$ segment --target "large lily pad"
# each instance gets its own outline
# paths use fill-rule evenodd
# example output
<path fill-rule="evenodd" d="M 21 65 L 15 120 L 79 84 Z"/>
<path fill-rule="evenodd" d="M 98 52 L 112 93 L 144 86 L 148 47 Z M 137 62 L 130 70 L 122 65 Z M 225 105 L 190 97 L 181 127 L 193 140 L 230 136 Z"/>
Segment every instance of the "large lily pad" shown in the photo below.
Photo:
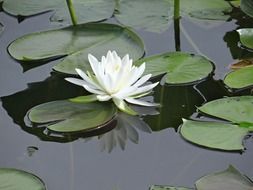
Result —
<path fill-rule="evenodd" d="M 216 189 L 223 190 L 252 190 L 253 188 L 253 183 L 247 177 L 243 175 L 237 170 L 232 166 L 229 166 L 229 168 L 227 170 L 208 175 L 201 178 L 197 181 L 195 185 L 198 190 L 212 190 Z"/>
<path fill-rule="evenodd" d="M 20 170 L 8 168 L 0 168 L 0 189 L 3 190 L 46 190 L 45 184 L 36 176 L 30 173 Z"/>
<path fill-rule="evenodd" d="M 239 33 L 241 44 L 242 42 L 242 45 L 248 48 L 253 49 L 253 29 L 251 28 L 244 28 L 242 29 L 238 29 L 237 32 Z"/>
<path fill-rule="evenodd" d="M 116 50 L 121 57 L 127 53 L 135 60 L 141 57 L 144 53 L 144 49 L 142 41 L 135 33 L 128 29 L 117 25 L 109 24 L 94 24 L 87 24 L 75 26 L 72 26 L 60 29 L 34 33 L 26 35 L 16 40 L 10 45 L 8 49 L 11 56 L 20 61 L 29 62 L 37 60 L 45 60 L 56 57 L 68 55 L 60 64 L 53 67 L 57 71 L 70 74 L 76 74 L 75 68 L 79 68 L 85 70 L 90 69 L 89 63 L 87 58 L 89 52 L 100 59 L 102 55 L 106 54 L 108 50 Z"/>
<path fill-rule="evenodd" d="M 243 12 L 244 12 L 248 15 L 252 17 L 253 17 L 253 1 L 251 0 L 241 0 L 241 2 L 240 6 Z"/>
<path fill-rule="evenodd" d="M 210 148 L 230 151 L 241 150 L 243 150 L 243 146 L 242 141 L 244 137 L 249 131 L 247 128 L 243 128 L 236 125 L 226 123 L 216 122 L 193 121 L 189 120 L 184 120 L 183 124 L 180 131 L 182 136 L 187 140 L 198 145 L 204 146 Z"/>
<path fill-rule="evenodd" d="M 136 62 L 137 66 L 146 61 L 146 68 L 145 73 L 151 73 L 153 77 L 155 77 L 166 73 L 165 79 L 167 84 L 181 84 L 190 83 L 202 80 L 208 76 L 213 70 L 213 64 L 208 60 L 205 57 L 182 52 L 172 52 L 153 56 L 142 59 Z"/>
<path fill-rule="evenodd" d="M 117 0 L 118 1 L 117 3 L 115 15 L 116 19 L 124 25 L 134 27 L 132 28 L 142 29 L 153 32 L 161 32 L 165 31 L 168 27 L 168 23 L 169 19 L 173 17 L 173 11 L 170 10 L 171 8 L 170 4 L 168 0 L 162 0 L 158 1 L 150 0 Z"/>
<path fill-rule="evenodd" d="M 112 120 L 116 113 L 116 108 L 112 104 L 102 103 L 75 103 L 68 100 L 63 100 L 59 101 L 54 101 L 39 105 L 31 109 L 28 113 L 28 117 L 33 123 L 46 124 L 48 129 L 53 131 L 65 133 L 64 132 L 70 133 L 77 132 L 84 132 L 93 130 L 100 127 L 105 124 Z"/>
<path fill-rule="evenodd" d="M 236 89 L 244 88 L 248 87 L 253 86 L 253 66 L 249 66 L 242 68 L 238 70 L 232 72 L 225 76 L 224 82 L 228 87 Z"/>
<path fill-rule="evenodd" d="M 216 100 L 209 102 L 198 108 L 200 111 L 212 116 L 213 116 L 230 121 L 237 124 L 247 127 L 253 127 L 253 96 L 240 96 L 238 97 L 229 97 Z"/>
<path fill-rule="evenodd" d="M 8 0 L 3 2 L 3 9 L 10 14 L 17 16 L 21 15 L 22 16 L 29 16 L 50 11 L 54 11 L 54 15 L 51 18 L 51 20 L 56 21 L 68 21 L 70 24 L 70 18 L 67 6 L 66 0 Z M 80 0 L 76 0 L 72 2 L 76 12 L 78 23 L 84 23 L 103 20 L 111 17 L 113 13 L 115 5 L 115 0 L 90 0 L 86 1 Z"/>

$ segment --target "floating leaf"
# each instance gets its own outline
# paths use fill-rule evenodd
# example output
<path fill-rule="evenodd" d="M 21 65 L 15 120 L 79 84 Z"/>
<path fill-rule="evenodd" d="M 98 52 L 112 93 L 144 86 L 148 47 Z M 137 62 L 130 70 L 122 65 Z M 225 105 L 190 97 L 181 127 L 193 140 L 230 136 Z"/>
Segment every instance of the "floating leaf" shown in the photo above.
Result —
<path fill-rule="evenodd" d="M 130 30 L 113 24 L 94 24 L 87 24 L 67 27 L 62 29 L 34 33 L 26 35 L 18 39 L 11 43 L 8 49 L 11 56 L 18 60 L 27 62 L 37 60 L 45 60 L 56 57 L 68 55 L 64 60 L 54 67 L 55 70 L 61 72 L 71 74 L 76 74 L 75 68 L 79 68 L 83 70 L 89 70 L 90 66 L 88 60 L 88 54 L 90 53 L 97 57 L 101 57 L 109 50 L 116 50 L 121 57 L 128 53 L 135 60 L 141 57 L 144 53 L 144 48 L 141 39 L 134 33 Z"/>
<path fill-rule="evenodd" d="M 244 28 L 242 29 L 238 29 L 237 32 L 239 33 L 241 44 L 242 42 L 242 45 L 248 48 L 253 49 L 253 29 L 251 28 Z"/>
<path fill-rule="evenodd" d="M 253 188 L 253 184 L 248 178 L 243 175 L 237 170 L 232 166 L 229 166 L 229 168 L 227 170 L 208 175 L 201 178 L 196 182 L 196 188 L 199 190 L 212 190 L 216 189 L 223 190 L 252 190 Z"/>
<path fill-rule="evenodd" d="M 176 187 L 161 185 L 155 185 L 151 186 L 149 190 L 191 190 L 193 189 L 182 187 Z"/>
<path fill-rule="evenodd" d="M 50 11 L 55 12 L 51 18 L 52 21 L 60 21 L 58 22 L 68 21 L 70 24 L 70 18 L 68 10 L 66 1 L 64 0 L 12 0 L 8 0 L 3 2 L 3 9 L 10 14 L 17 16 L 21 15 L 22 16 L 30 16 Z M 77 16 L 78 23 L 84 23 L 98 21 L 109 18 L 112 16 L 114 10 L 115 4 L 115 0 L 94 0 L 86 1 L 80 0 L 76 0 L 72 2 Z"/>
<path fill-rule="evenodd" d="M 0 168 L 0 189 L 3 190 L 46 190 L 45 184 L 43 183 L 41 179 L 40 179 L 36 176 L 30 173 L 20 170 L 8 168 Z"/>
<path fill-rule="evenodd" d="M 146 61 L 146 68 L 145 73 L 151 73 L 153 77 L 155 77 L 167 73 L 165 77 L 166 77 L 166 83 L 171 84 L 182 84 L 195 82 L 203 79 L 207 77 L 213 70 L 213 64 L 208 60 L 205 57 L 182 52 L 172 52 L 153 56 L 142 59 L 136 62 L 137 66 Z"/>
<path fill-rule="evenodd" d="M 229 12 L 233 9 L 232 8 L 229 4 L 229 3 L 223 0 L 214 0 L 210 1 L 204 0 L 190 0 L 192 1 L 186 0 L 181 0 L 180 3 L 181 7 L 180 8 L 182 12 L 182 15 L 187 16 L 194 17 L 199 19 L 216 20 L 225 20 L 229 18 L 229 16 L 224 14 L 224 12 Z M 171 4 L 173 5 L 174 0 L 170 0 Z"/>
<path fill-rule="evenodd" d="M 251 59 L 245 59 L 237 61 L 237 62 L 230 65 L 230 68 L 235 70 L 238 69 L 245 68 L 243 67 L 253 66 L 253 58 L 249 58 Z"/>
<path fill-rule="evenodd" d="M 28 113 L 28 117 L 32 122 L 42 124 L 48 124 L 47 128 L 53 131 L 60 132 L 65 132 L 69 133 L 76 132 L 81 132 L 90 131 L 100 127 L 105 124 L 112 120 L 116 113 L 116 109 L 112 104 L 102 103 L 74 103 L 70 101 L 66 100 L 62 100 L 60 101 L 54 101 L 39 105 L 31 109 Z"/>
<path fill-rule="evenodd" d="M 224 83 L 230 88 L 238 89 L 253 86 L 253 64 L 252 66 L 248 66 L 238 70 L 232 72 L 225 76 Z"/>
<path fill-rule="evenodd" d="M 210 148 L 231 151 L 239 150 L 243 150 L 243 148 L 242 141 L 244 137 L 249 131 L 247 128 L 243 128 L 236 125 L 224 123 L 216 122 L 193 121 L 189 120 L 184 120 L 183 124 L 180 130 L 182 136 L 187 140 L 193 143 Z"/>
<path fill-rule="evenodd" d="M 239 124 L 244 123 L 242 124 L 248 123 L 250 127 L 251 125 L 253 128 L 253 96 L 241 96 L 237 97 L 229 97 L 216 100 L 209 102 L 198 108 L 200 111 L 212 116 L 213 116 L 230 121 L 234 123 Z"/>
<path fill-rule="evenodd" d="M 161 32 L 165 31 L 168 27 L 168 21 L 171 17 L 172 19 L 173 11 L 169 10 L 171 6 L 168 0 L 162 0 L 158 1 L 150 0 L 118 0 L 115 15 L 116 19 L 124 25 L 139 29 L 142 29 L 153 32 Z"/>
<path fill-rule="evenodd" d="M 247 14 L 248 15 L 252 17 L 253 17 L 253 1 L 251 0 L 241 0 L 241 5 L 240 3 L 241 10 Z"/>

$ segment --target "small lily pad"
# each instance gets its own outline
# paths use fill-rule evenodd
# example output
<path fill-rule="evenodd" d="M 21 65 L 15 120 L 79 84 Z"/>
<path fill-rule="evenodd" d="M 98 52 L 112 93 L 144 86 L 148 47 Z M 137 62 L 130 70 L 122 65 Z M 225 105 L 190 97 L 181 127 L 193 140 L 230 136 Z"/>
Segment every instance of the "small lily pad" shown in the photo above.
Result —
<path fill-rule="evenodd" d="M 199 145 L 210 148 L 230 151 L 241 150 L 243 150 L 243 146 L 242 141 L 245 136 L 250 131 L 246 128 L 243 128 L 236 125 L 226 123 L 216 122 L 193 121 L 189 120 L 184 120 L 183 124 L 180 130 L 182 136 L 187 140 L 198 145 Z"/>
<path fill-rule="evenodd" d="M 247 14 L 248 15 L 252 17 L 253 17 L 253 1 L 251 0 L 241 0 L 241 2 L 240 6 L 241 10 Z"/>
<path fill-rule="evenodd" d="M 135 64 L 138 65 L 143 64 L 141 63 L 146 62 L 146 67 L 145 74 L 151 73 L 153 78 L 166 73 L 165 80 L 167 84 L 183 84 L 196 82 L 202 80 L 210 75 L 213 71 L 214 67 L 211 61 L 202 56 L 196 55 L 191 54 L 183 52 L 172 52 L 153 56 L 138 60 Z"/>
<path fill-rule="evenodd" d="M 200 111 L 212 116 L 213 116 L 230 121 L 236 124 L 243 124 L 248 123 L 249 127 L 253 127 L 253 96 L 240 96 L 238 97 L 229 97 L 216 100 L 209 102 L 198 108 Z"/>
<path fill-rule="evenodd" d="M 20 170 L 9 168 L 0 168 L 0 189 L 3 190 L 46 190 L 45 184 L 43 183 L 41 179 L 40 179 L 36 176 L 30 173 Z"/>
<path fill-rule="evenodd" d="M 54 66 L 54 70 L 69 74 L 76 74 L 75 68 L 79 68 L 83 70 L 89 70 L 90 66 L 88 60 L 88 54 L 90 53 L 97 57 L 101 57 L 106 54 L 108 50 L 116 50 L 121 57 L 129 53 L 134 60 L 138 59 L 144 55 L 144 46 L 141 39 L 133 32 L 126 28 L 112 24 L 105 24 L 93 23 L 91 24 L 86 24 L 68 27 L 60 29 L 29 34 L 19 38 L 10 44 L 8 50 L 11 56 L 16 59 L 25 62 L 39 61 L 52 59 L 61 56 L 67 56 L 58 65 Z"/>
<path fill-rule="evenodd" d="M 61 22 L 68 21 L 70 24 L 70 18 L 67 6 L 66 0 L 8 0 L 3 2 L 3 10 L 15 16 L 30 16 L 35 15 L 40 13 L 44 13 L 49 11 L 53 11 L 54 13 L 51 18 L 52 21 L 56 21 Z M 86 1 L 80 0 L 76 0 L 72 2 L 77 16 L 78 23 L 84 23 L 98 21 L 106 19 L 111 17 L 113 13 L 115 5 L 115 0 L 99 0 L 93 1 L 95 0 Z"/>
<path fill-rule="evenodd" d="M 226 76 L 224 80 L 224 83 L 230 88 L 238 89 L 243 88 L 249 87 L 253 86 L 253 64 L 252 66 L 248 66 L 235 71 L 231 72 L 227 75 Z"/>
<path fill-rule="evenodd" d="M 182 187 L 175 187 L 171 186 L 159 185 L 154 185 L 152 186 L 151 186 L 149 190 L 193 190 L 193 189 Z"/>
<path fill-rule="evenodd" d="M 242 42 L 242 45 L 248 48 L 253 49 L 253 29 L 251 28 L 244 28 L 242 29 L 238 29 L 237 32 L 239 33 L 241 44 Z"/>
<path fill-rule="evenodd" d="M 93 130 L 104 125 L 113 119 L 116 113 L 116 109 L 113 104 L 107 103 L 75 103 L 68 100 L 61 100 L 59 101 L 55 101 L 42 104 L 35 107 L 31 109 L 28 113 L 28 118 L 34 123 L 42 124 L 46 124 L 48 129 L 57 132 L 65 133 L 84 132 Z"/>
<path fill-rule="evenodd" d="M 253 188 L 253 183 L 247 177 L 242 174 L 232 166 L 229 166 L 229 168 L 227 170 L 208 175 L 201 178 L 197 181 L 195 185 L 198 190 L 212 190 L 216 189 L 223 190 L 252 190 Z"/>
<path fill-rule="evenodd" d="M 165 31 L 168 27 L 168 22 L 173 16 L 173 11 L 168 9 L 172 8 L 171 7 L 170 4 L 168 0 L 162 0 L 158 1 L 150 0 L 118 0 L 118 2 L 116 8 L 115 16 L 118 21 L 123 24 L 137 29 L 142 29 L 153 32 L 161 32 Z"/>

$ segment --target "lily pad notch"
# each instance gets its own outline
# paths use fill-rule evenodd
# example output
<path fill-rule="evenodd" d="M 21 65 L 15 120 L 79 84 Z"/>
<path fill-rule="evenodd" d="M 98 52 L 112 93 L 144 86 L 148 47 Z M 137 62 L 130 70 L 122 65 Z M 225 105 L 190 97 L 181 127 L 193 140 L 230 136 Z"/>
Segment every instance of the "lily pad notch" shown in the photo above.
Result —
<path fill-rule="evenodd" d="M 205 79 L 212 74 L 215 68 L 214 64 L 206 58 L 202 56 L 189 53 L 185 52 L 170 52 L 162 54 L 144 58 L 139 60 L 134 63 L 138 66 L 144 62 L 146 63 L 146 69 L 144 74 L 152 73 L 152 77 L 156 77 L 164 75 L 164 80 L 166 84 L 175 85 L 184 85 L 199 82 Z"/>
<path fill-rule="evenodd" d="M 180 129 L 180 132 L 183 138 L 195 144 L 209 148 L 222 150 L 227 151 L 240 151 L 244 150 L 243 140 L 248 133 L 253 132 L 253 96 L 242 96 L 238 97 L 232 97 L 224 98 L 216 100 L 209 102 L 198 108 L 199 111 L 206 114 L 223 120 L 219 121 L 203 121 L 183 120 L 183 124 Z"/>

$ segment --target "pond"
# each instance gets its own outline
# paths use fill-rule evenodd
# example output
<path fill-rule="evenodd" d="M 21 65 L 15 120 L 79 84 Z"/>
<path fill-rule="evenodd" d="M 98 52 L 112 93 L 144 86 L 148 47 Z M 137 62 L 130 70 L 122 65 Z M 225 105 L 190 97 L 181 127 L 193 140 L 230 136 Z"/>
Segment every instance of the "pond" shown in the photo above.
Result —
<path fill-rule="evenodd" d="M 51 70 L 58 60 L 47 63 L 19 63 L 10 56 L 7 49 L 11 42 L 26 34 L 55 28 L 59 28 L 59 24 L 53 24 L 49 21 L 52 13 L 46 13 L 27 18 L 18 22 L 17 18 L 0 11 L 0 21 L 4 26 L 4 30 L 0 37 L 0 95 L 1 99 L 0 114 L 0 168 L 16 168 L 30 172 L 41 178 L 45 183 L 48 190 L 79 190 L 83 189 L 96 190 L 102 189 L 107 190 L 128 190 L 133 189 L 144 190 L 155 184 L 188 187 L 193 188 L 196 180 L 205 175 L 226 169 L 230 164 L 249 177 L 253 179 L 253 140 L 251 136 L 247 136 L 244 141 L 245 151 L 222 151 L 195 145 L 183 139 L 178 129 L 183 123 L 182 118 L 189 119 L 199 118 L 196 108 L 207 102 L 228 96 L 251 95 L 250 88 L 233 93 L 226 88 L 222 81 L 230 70 L 229 65 L 237 59 L 252 57 L 253 53 L 237 46 L 239 42 L 239 36 L 235 30 L 239 28 L 253 27 L 253 19 L 244 15 L 239 9 L 234 9 L 228 21 L 197 21 L 184 17 L 180 19 L 181 24 L 180 41 L 180 48 L 182 52 L 186 52 L 203 55 L 213 62 L 215 69 L 214 74 L 194 84 L 180 85 L 160 85 L 155 88 L 153 95 L 155 102 L 160 102 L 163 106 L 157 109 L 160 113 L 156 115 L 146 115 L 140 121 L 138 117 L 126 116 L 126 120 L 136 122 L 133 126 L 127 127 L 123 130 L 111 129 L 101 137 L 77 136 L 72 137 L 53 134 L 43 128 L 31 127 L 26 116 L 28 110 L 40 104 L 55 100 L 61 100 L 80 95 L 85 91 L 81 88 L 64 81 L 65 75 Z M 173 23 L 169 28 L 162 33 L 150 32 L 140 29 L 134 30 L 145 43 L 145 57 L 166 52 L 175 52 L 175 40 Z M 128 134 L 123 142 L 118 141 L 123 133 Z M 115 18 L 111 18 L 105 23 L 116 23 Z"/>

